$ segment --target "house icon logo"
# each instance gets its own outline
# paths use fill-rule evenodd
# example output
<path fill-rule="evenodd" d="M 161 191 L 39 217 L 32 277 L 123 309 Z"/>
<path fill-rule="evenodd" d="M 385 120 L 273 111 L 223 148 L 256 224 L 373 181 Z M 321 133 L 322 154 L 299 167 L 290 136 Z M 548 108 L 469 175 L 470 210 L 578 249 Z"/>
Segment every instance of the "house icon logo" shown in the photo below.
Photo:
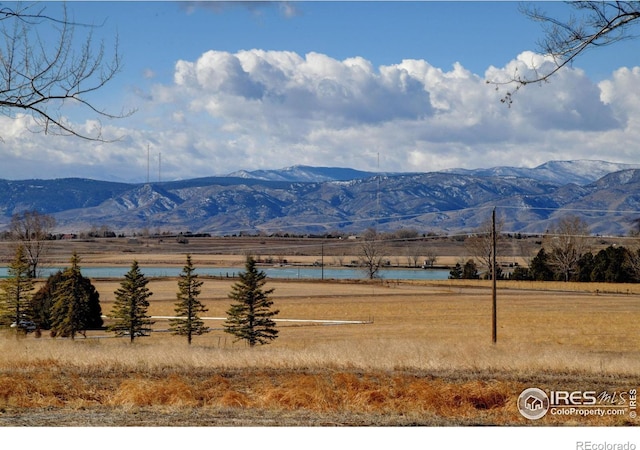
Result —
<path fill-rule="evenodd" d="M 520 395 L 517 403 L 519 412 L 526 418 L 533 420 L 539 419 L 545 416 L 549 409 L 549 399 L 546 393 L 540 389 L 536 388 L 527 388 Z"/>

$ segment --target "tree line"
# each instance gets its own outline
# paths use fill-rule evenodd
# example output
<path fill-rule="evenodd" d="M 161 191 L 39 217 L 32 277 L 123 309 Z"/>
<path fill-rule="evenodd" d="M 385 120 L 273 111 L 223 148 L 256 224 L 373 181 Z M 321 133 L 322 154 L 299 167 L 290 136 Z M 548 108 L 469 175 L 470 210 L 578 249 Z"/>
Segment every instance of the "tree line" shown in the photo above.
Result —
<path fill-rule="evenodd" d="M 496 268 L 497 279 L 531 280 L 536 281 L 568 281 L 591 282 L 631 283 L 640 282 L 640 248 L 636 247 L 628 248 L 621 245 L 612 245 L 595 252 L 590 247 L 588 226 L 580 217 L 566 216 L 551 227 L 541 241 L 542 246 L 537 253 L 528 263 L 528 267 L 516 266 L 510 274 L 504 274 L 500 267 Z M 486 224 L 479 229 L 477 234 L 470 238 L 468 248 L 477 259 L 483 262 L 485 267 L 490 268 L 492 248 Z M 449 279 L 476 279 L 481 277 L 474 259 L 469 259 L 465 264 L 459 263 L 450 271 Z M 502 228 L 500 222 L 496 228 Z"/>
<path fill-rule="evenodd" d="M 520 267 L 514 269 L 510 279 L 523 280 L 547 281 L 609 282 L 614 283 L 633 283 L 640 282 L 640 251 L 627 249 L 623 246 L 610 246 L 595 253 L 588 251 L 579 255 L 570 265 L 559 265 L 555 262 L 558 258 L 553 251 L 549 254 L 543 247 L 532 260 L 528 268 Z"/>
<path fill-rule="evenodd" d="M 8 278 L 0 282 L 0 326 L 16 330 L 17 335 L 33 331 L 40 337 L 43 330 L 49 330 L 51 337 L 67 337 L 73 340 L 79 334 L 86 336 L 86 331 L 104 329 L 120 337 L 128 337 L 132 344 L 136 338 L 150 335 L 154 322 L 148 313 L 149 299 L 153 294 L 147 286 L 149 281 L 140 269 L 138 262 L 134 260 L 115 293 L 115 301 L 108 317 L 112 323 L 105 328 L 99 294 L 91 281 L 81 273 L 79 256 L 74 251 L 69 267 L 49 276 L 43 286 L 35 293 L 31 264 L 24 246 L 19 244 L 8 270 Z M 258 270 L 254 257 L 248 256 L 238 281 L 233 285 L 228 296 L 232 302 L 227 312 L 224 331 L 235 336 L 235 341 L 244 340 L 251 348 L 257 344 L 266 344 L 277 338 L 278 332 L 273 317 L 280 312 L 273 309 L 272 289 L 265 289 L 266 273 Z M 203 283 L 196 274 L 191 255 L 187 255 L 185 264 L 179 276 L 175 307 L 175 317 L 169 319 L 169 330 L 172 334 L 186 337 L 188 344 L 192 343 L 192 338 L 212 331 L 205 324 L 201 315 L 208 310 L 199 298 Z"/>
<path fill-rule="evenodd" d="M 557 250 L 548 252 L 543 246 L 531 261 L 528 267 L 516 266 L 511 273 L 505 274 L 499 266 L 497 270 L 497 279 L 504 279 L 534 281 L 565 281 L 588 282 L 629 283 L 640 283 L 640 250 L 631 250 L 621 246 L 610 246 L 595 253 L 588 251 L 579 255 L 571 265 L 557 264 L 559 257 Z M 479 268 L 473 259 L 469 259 L 464 264 L 459 262 L 452 268 L 449 274 L 449 279 L 478 279 L 482 278 Z"/>

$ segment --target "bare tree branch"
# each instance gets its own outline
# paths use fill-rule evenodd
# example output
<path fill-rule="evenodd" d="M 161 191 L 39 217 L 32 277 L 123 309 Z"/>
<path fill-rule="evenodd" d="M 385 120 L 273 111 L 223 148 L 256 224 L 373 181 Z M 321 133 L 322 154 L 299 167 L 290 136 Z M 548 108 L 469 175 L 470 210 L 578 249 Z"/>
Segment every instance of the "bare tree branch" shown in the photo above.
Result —
<path fill-rule="evenodd" d="M 29 275 L 33 278 L 38 277 L 38 268 L 42 259 L 46 253 L 48 246 L 50 234 L 55 226 L 55 219 L 51 216 L 33 210 L 14 214 L 11 219 L 10 228 L 12 239 L 18 242 L 24 248 L 29 264 Z"/>
<path fill-rule="evenodd" d="M 576 216 L 566 216 L 559 220 L 557 224 L 553 227 L 545 238 L 544 246 L 547 250 L 549 257 L 557 272 L 562 275 L 565 281 L 569 281 L 572 275 L 577 268 L 578 261 L 582 255 L 588 251 L 588 243 L 587 238 L 589 235 L 588 226 L 584 220 Z"/>
<path fill-rule="evenodd" d="M 530 84 L 546 82 L 553 76 L 590 48 L 607 46 L 623 40 L 637 37 L 631 30 L 640 23 L 640 1 L 576 1 L 567 3 L 577 10 L 578 15 L 572 14 L 568 19 L 563 20 L 550 16 L 537 6 L 526 6 L 522 8 L 523 13 L 531 19 L 541 23 L 544 31 L 544 37 L 539 43 L 541 51 L 544 55 L 552 57 L 554 64 L 550 70 L 540 72 L 534 67 L 534 75 L 530 77 L 520 74 L 516 71 L 507 81 L 487 80 L 487 83 L 495 85 L 497 89 L 502 86 L 512 86 L 500 100 L 510 106 L 513 102 L 513 96 L 520 88 Z"/>
<path fill-rule="evenodd" d="M 387 255 L 387 251 L 385 243 L 374 229 L 367 229 L 363 238 L 364 239 L 360 246 L 360 251 L 359 260 L 360 264 L 365 270 L 368 279 L 374 279 L 378 277 L 380 269 L 383 267 Z"/>
<path fill-rule="evenodd" d="M 487 268 L 487 273 L 491 272 L 493 248 L 493 243 L 492 232 L 493 226 L 491 218 L 489 218 L 479 225 L 478 227 L 470 237 L 465 240 L 465 246 L 471 255 L 481 261 L 482 265 Z M 502 240 L 502 230 L 504 226 L 504 219 L 499 219 L 496 224 L 496 232 L 498 240 Z"/>
<path fill-rule="evenodd" d="M 102 88 L 118 74 L 122 65 L 116 37 L 113 54 L 108 60 L 104 42 L 95 43 L 93 33 L 94 26 L 77 23 L 70 20 L 65 6 L 59 18 L 45 14 L 45 8 L 31 4 L 26 6 L 19 5 L 14 8 L 0 7 L 0 34 L 5 45 L 0 47 L 0 112 L 8 116 L 14 116 L 19 110 L 32 116 L 37 125 L 36 132 L 59 135 L 69 135 L 93 141 L 108 142 L 103 138 L 101 119 L 113 119 L 127 117 L 135 111 L 110 113 L 95 106 L 89 98 L 91 94 Z M 64 116 L 64 110 L 71 106 L 83 109 L 100 123 L 93 134 L 75 128 Z M 88 30 L 88 35 L 79 41 L 76 36 L 76 31 L 84 28 Z"/>

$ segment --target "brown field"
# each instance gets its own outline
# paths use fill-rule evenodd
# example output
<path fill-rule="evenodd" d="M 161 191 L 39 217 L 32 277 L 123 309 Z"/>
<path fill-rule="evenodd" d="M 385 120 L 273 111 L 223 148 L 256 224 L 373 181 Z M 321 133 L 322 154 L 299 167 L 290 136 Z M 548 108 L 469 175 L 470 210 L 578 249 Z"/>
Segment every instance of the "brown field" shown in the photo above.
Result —
<path fill-rule="evenodd" d="M 640 285 L 498 282 L 498 343 L 491 343 L 491 294 L 489 282 L 441 282 L 289 281 L 270 280 L 279 319 L 312 320 L 360 320 L 364 324 L 330 325 L 295 321 L 279 323 L 280 337 L 270 345 L 249 349 L 221 331 L 221 320 L 211 320 L 212 333 L 196 337 L 190 347 L 184 339 L 166 333 L 167 320 L 157 319 L 151 336 L 136 339 L 134 344 L 97 330 L 74 341 L 30 336 L 18 339 L 10 335 L 0 336 L 0 425 L 73 426 L 192 426 L 475 425 L 557 425 L 614 426 L 637 425 L 639 420 L 624 416 L 589 417 L 548 415 L 536 422 L 521 417 L 516 406 L 518 395 L 528 386 L 549 390 L 587 390 L 619 392 L 640 388 Z M 206 317 L 223 317 L 230 301 L 227 297 L 232 280 L 204 279 L 202 299 L 209 309 Z M 177 279 L 151 279 L 151 316 L 173 315 Z M 103 251 L 80 253 L 84 264 L 129 264 L 128 253 Z M 110 311 L 119 280 L 95 280 L 104 314 Z M 181 255 L 165 250 L 136 254 L 136 259 L 182 265 Z M 196 264 L 242 263 L 242 256 L 208 255 L 194 252 Z M 289 255 L 300 258 L 317 255 Z"/>

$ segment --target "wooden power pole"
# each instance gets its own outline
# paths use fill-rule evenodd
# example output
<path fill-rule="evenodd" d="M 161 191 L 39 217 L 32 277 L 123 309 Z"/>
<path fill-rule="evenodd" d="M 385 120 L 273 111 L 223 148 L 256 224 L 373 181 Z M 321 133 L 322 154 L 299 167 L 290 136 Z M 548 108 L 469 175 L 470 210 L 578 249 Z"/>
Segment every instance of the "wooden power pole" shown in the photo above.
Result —
<path fill-rule="evenodd" d="M 497 274 L 496 249 L 497 245 L 496 244 L 497 239 L 496 234 L 496 229 L 495 206 L 492 213 L 492 259 L 491 263 L 492 267 L 491 273 L 492 281 L 492 342 L 495 344 L 497 341 L 497 303 L 496 282 Z"/>

